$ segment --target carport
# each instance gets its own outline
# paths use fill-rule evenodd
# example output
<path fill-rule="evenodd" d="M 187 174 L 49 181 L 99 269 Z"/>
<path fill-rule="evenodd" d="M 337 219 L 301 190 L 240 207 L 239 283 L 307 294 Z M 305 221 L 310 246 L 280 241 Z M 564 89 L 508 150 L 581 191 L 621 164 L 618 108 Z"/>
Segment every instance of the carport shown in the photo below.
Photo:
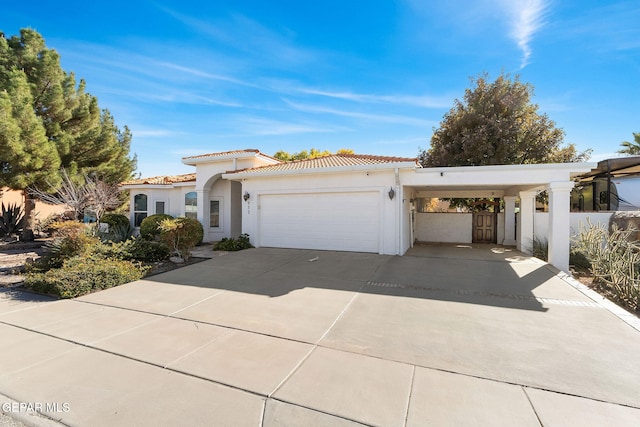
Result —
<path fill-rule="evenodd" d="M 518 250 L 530 254 L 534 237 L 534 221 L 536 194 L 546 190 L 549 197 L 548 259 L 550 264 L 563 271 L 568 271 L 569 262 L 570 228 L 570 192 L 574 185 L 574 178 L 591 170 L 594 164 L 588 163 L 568 163 L 566 164 L 546 164 L 478 166 L 430 168 L 416 168 L 414 173 L 402 175 L 403 220 L 411 226 L 403 227 L 403 246 L 406 252 L 414 238 L 416 220 L 411 201 L 418 197 L 457 198 L 500 198 L 504 200 L 504 214 L 498 222 L 497 243 L 507 246 L 516 246 Z M 519 199 L 519 209 L 516 213 L 516 203 Z"/>

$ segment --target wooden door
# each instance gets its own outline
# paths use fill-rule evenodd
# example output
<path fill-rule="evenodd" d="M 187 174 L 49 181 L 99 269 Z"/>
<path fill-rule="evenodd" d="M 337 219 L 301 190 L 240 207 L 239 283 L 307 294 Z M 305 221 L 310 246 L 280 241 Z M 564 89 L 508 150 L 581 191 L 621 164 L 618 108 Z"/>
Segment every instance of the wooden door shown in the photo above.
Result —
<path fill-rule="evenodd" d="M 497 243 L 496 223 L 497 217 L 496 213 L 487 211 L 473 212 L 473 232 L 472 243 Z"/>

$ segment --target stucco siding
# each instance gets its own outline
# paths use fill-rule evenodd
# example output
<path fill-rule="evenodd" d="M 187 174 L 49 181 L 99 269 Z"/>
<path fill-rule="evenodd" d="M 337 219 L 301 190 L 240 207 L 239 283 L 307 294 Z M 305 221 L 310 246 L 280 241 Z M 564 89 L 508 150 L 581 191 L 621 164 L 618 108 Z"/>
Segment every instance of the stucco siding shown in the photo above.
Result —
<path fill-rule="evenodd" d="M 249 234 L 254 244 L 260 247 L 260 221 L 261 197 L 272 195 L 302 195 L 313 198 L 314 193 L 325 198 L 333 193 L 337 196 L 333 199 L 337 204 L 345 196 L 348 201 L 349 193 L 358 194 L 362 193 L 377 194 L 376 216 L 379 229 L 378 237 L 379 241 L 378 252 L 382 254 L 399 254 L 402 250 L 400 246 L 400 224 L 398 216 L 402 213 L 401 196 L 395 188 L 395 176 L 393 170 L 370 172 L 358 171 L 330 174 L 306 174 L 296 175 L 294 180 L 291 176 L 270 176 L 248 179 L 242 182 L 244 192 L 249 193 L 250 197 L 247 201 L 242 201 L 242 219 L 243 232 Z M 360 208 L 362 217 L 371 218 L 370 205 L 353 206 L 356 216 Z M 396 192 L 393 199 L 389 199 L 388 192 L 393 185 Z M 291 236 L 291 248 L 300 246 L 295 240 L 296 236 Z M 314 222 L 310 221 L 308 226 L 312 228 Z M 299 202 L 303 203 L 305 199 L 300 198 Z"/>
<path fill-rule="evenodd" d="M 416 223 L 415 227 L 416 239 L 421 242 L 472 243 L 472 228 L 473 218 L 471 213 L 425 213 L 417 212 L 415 217 Z"/>
<path fill-rule="evenodd" d="M 610 217 L 614 212 L 570 212 L 570 234 L 573 237 L 578 235 L 581 227 L 586 227 L 589 221 L 595 225 L 601 224 L 607 226 L 608 226 Z M 534 232 L 537 239 L 548 239 L 549 225 L 549 212 L 537 212 L 534 217 Z"/>

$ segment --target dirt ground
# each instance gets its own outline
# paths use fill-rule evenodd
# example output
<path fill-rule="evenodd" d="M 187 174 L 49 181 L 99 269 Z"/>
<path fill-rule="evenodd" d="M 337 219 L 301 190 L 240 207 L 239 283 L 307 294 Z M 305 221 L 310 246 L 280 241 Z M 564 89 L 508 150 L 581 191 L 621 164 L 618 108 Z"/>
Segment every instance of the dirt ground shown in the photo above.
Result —
<path fill-rule="evenodd" d="M 23 279 L 21 274 L 24 270 L 24 266 L 28 260 L 35 260 L 41 257 L 45 250 L 43 241 L 35 241 L 37 242 L 25 243 L 18 242 L 6 243 L 4 242 L 0 243 L 0 287 L 7 287 L 16 286 L 22 283 Z"/>

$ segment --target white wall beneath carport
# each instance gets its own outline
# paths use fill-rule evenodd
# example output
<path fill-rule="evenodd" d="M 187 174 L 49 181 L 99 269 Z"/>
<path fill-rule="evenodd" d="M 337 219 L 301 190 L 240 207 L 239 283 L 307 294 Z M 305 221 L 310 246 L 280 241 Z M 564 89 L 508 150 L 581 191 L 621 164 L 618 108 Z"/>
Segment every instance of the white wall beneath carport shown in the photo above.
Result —
<path fill-rule="evenodd" d="M 451 212 L 441 213 L 434 212 L 424 213 L 415 213 L 415 241 L 422 242 L 459 243 L 472 243 L 473 217 L 473 213 L 455 213 Z M 500 244 L 504 241 L 504 213 L 498 213 L 497 218 L 497 243 Z"/>

